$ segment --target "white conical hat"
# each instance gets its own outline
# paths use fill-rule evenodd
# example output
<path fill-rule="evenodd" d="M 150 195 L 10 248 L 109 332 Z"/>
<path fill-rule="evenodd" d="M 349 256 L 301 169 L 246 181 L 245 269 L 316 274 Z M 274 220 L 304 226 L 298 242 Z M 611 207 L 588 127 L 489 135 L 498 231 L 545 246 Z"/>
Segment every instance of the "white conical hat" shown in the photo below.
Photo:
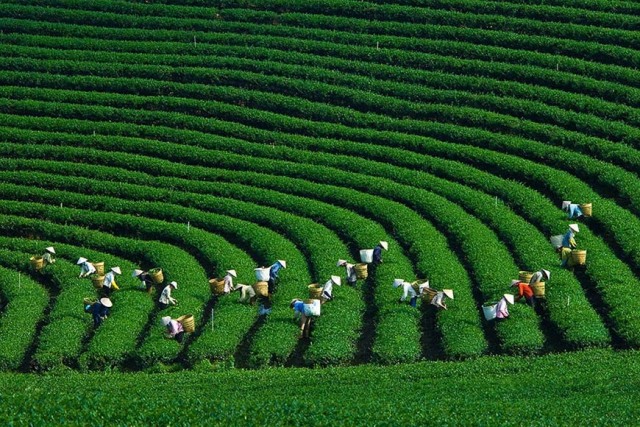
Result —
<path fill-rule="evenodd" d="M 335 284 L 339 286 L 341 285 L 341 278 L 338 276 L 332 275 L 331 277 L 331 281 Z"/>
<path fill-rule="evenodd" d="M 174 287 L 176 290 L 178 286 L 177 283 L 178 282 L 173 281 L 169 283 L 171 284 L 170 285 Z"/>
<path fill-rule="evenodd" d="M 579 227 L 578 224 L 571 224 L 570 223 L 569 228 L 576 233 L 580 232 L 579 231 Z"/>
<path fill-rule="evenodd" d="M 112 302 L 109 298 L 105 297 L 104 297 L 99 300 L 102 305 L 108 308 L 112 307 Z"/>
<path fill-rule="evenodd" d="M 400 286 L 404 283 L 404 280 L 402 279 L 394 279 L 393 283 L 393 287 L 396 288 Z"/>
<path fill-rule="evenodd" d="M 136 277 L 142 274 L 144 270 L 136 269 L 132 272 L 132 277 Z"/>
<path fill-rule="evenodd" d="M 453 290 L 451 289 L 443 289 L 443 292 L 448 298 L 453 299 L 454 299 Z"/>
<path fill-rule="evenodd" d="M 504 299 L 505 297 L 506 301 L 510 303 L 510 304 L 514 304 L 514 296 L 511 294 L 504 294 Z"/>
<path fill-rule="evenodd" d="M 550 272 L 549 270 L 545 270 L 543 269 L 542 271 L 545 276 L 547 279 L 548 281 L 550 278 Z"/>
<path fill-rule="evenodd" d="M 237 277 L 237 275 L 236 271 L 232 269 L 233 270 L 227 270 L 226 273 L 227 273 L 233 276 L 233 277 Z"/>
<path fill-rule="evenodd" d="M 45 250 L 53 254 L 55 254 L 55 250 L 54 247 L 50 246 L 51 247 L 46 247 Z"/>
<path fill-rule="evenodd" d="M 165 326 L 169 325 L 170 321 L 171 321 L 171 317 L 169 316 L 165 316 L 161 318 L 161 322 L 163 326 Z"/>
<path fill-rule="evenodd" d="M 87 262 L 87 259 L 83 257 L 80 257 L 77 262 L 77 265 L 83 264 L 83 263 Z"/>
<path fill-rule="evenodd" d="M 562 204 L 562 209 L 564 210 L 568 209 L 570 204 L 571 204 L 571 201 L 563 201 Z"/>
<path fill-rule="evenodd" d="M 380 241 L 379 243 L 384 250 L 388 250 L 388 242 L 384 241 Z"/>
<path fill-rule="evenodd" d="M 336 264 L 338 267 L 343 265 L 347 263 L 347 261 L 345 260 L 339 259 Z"/>
<path fill-rule="evenodd" d="M 282 266 L 283 268 L 287 268 L 286 263 L 286 261 L 284 260 L 278 260 L 278 261 Z"/>
<path fill-rule="evenodd" d="M 112 267 L 111 270 L 112 271 L 117 274 L 121 274 L 121 270 L 120 268 L 116 266 L 117 267 Z"/>
<path fill-rule="evenodd" d="M 511 282 L 511 286 L 514 286 L 516 285 L 521 281 L 517 279 L 513 279 Z"/>

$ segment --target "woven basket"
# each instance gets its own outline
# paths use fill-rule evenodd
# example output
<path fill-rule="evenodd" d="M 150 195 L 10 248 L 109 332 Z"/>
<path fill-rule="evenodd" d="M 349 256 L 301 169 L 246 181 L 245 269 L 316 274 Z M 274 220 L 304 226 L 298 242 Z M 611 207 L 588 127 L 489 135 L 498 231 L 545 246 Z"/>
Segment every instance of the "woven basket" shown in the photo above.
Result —
<path fill-rule="evenodd" d="M 429 302 L 437 295 L 437 291 L 433 289 L 427 288 L 423 291 L 422 295 L 422 299 L 425 301 Z"/>
<path fill-rule="evenodd" d="M 179 323 L 181 323 L 185 332 L 190 333 L 194 332 L 195 330 L 195 320 L 193 315 L 189 314 L 187 315 L 181 316 L 176 319 Z"/>
<path fill-rule="evenodd" d="M 522 282 L 529 283 L 533 275 L 533 273 L 528 271 L 519 271 L 519 278 L 520 282 Z"/>
<path fill-rule="evenodd" d="M 538 282 L 532 285 L 531 286 L 532 290 L 535 298 L 545 298 L 545 282 Z"/>
<path fill-rule="evenodd" d="M 256 294 L 256 296 L 263 297 L 268 297 L 268 282 L 266 281 L 259 281 L 253 285 L 253 288 Z"/>
<path fill-rule="evenodd" d="M 93 284 L 94 288 L 99 289 L 103 288 L 103 284 L 105 277 L 104 275 L 93 275 L 90 277 Z"/>
<path fill-rule="evenodd" d="M 580 204 L 579 206 L 582 211 L 583 215 L 586 217 L 591 217 L 592 215 L 592 203 L 586 203 L 584 204 Z"/>
<path fill-rule="evenodd" d="M 43 258 L 38 256 L 35 256 L 30 258 L 30 262 L 32 267 L 36 270 L 41 270 L 44 266 L 44 262 Z"/>
<path fill-rule="evenodd" d="M 365 263 L 359 263 L 354 265 L 354 267 L 356 275 L 356 279 L 363 280 L 367 279 L 368 275 L 368 271 L 367 264 Z"/>
<path fill-rule="evenodd" d="M 104 266 L 104 262 L 95 262 L 97 263 L 92 263 L 92 264 L 96 270 L 95 274 L 100 275 L 104 275 L 105 271 Z"/>
<path fill-rule="evenodd" d="M 218 279 L 214 278 L 209 280 L 210 288 L 211 292 L 215 295 L 220 295 L 224 293 L 224 279 Z"/>
<path fill-rule="evenodd" d="M 316 284 L 312 284 L 308 286 L 309 294 L 309 298 L 312 299 L 317 299 L 321 298 L 323 288 L 319 286 Z"/>
<path fill-rule="evenodd" d="M 571 256 L 575 265 L 585 265 L 586 263 L 586 259 L 587 251 L 585 250 L 577 250 L 575 249 L 571 251 Z"/>
<path fill-rule="evenodd" d="M 161 268 L 156 268 L 149 271 L 149 275 L 154 284 L 159 284 L 163 283 L 164 279 L 164 277 L 163 272 Z"/>

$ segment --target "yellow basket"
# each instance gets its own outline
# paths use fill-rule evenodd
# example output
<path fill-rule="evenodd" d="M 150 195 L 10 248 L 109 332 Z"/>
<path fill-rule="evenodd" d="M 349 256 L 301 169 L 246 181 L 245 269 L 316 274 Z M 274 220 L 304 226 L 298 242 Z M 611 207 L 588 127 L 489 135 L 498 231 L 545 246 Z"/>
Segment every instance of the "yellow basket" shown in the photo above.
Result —
<path fill-rule="evenodd" d="M 92 275 L 91 278 L 94 288 L 99 289 L 103 288 L 103 284 L 105 277 L 104 275 Z"/>
<path fill-rule="evenodd" d="M 210 288 L 211 292 L 215 295 L 220 295 L 224 293 L 224 280 L 222 279 L 218 279 L 214 278 L 209 280 Z"/>
<path fill-rule="evenodd" d="M 100 275 L 104 275 L 105 271 L 104 266 L 104 262 L 95 262 L 97 263 L 92 263 L 92 264 L 96 270 L 95 274 Z"/>
<path fill-rule="evenodd" d="M 259 281 L 253 285 L 253 288 L 257 296 L 264 297 L 268 297 L 268 282 L 266 281 Z"/>
<path fill-rule="evenodd" d="M 309 294 L 309 298 L 312 299 L 320 299 L 322 294 L 323 288 L 319 286 L 316 284 L 312 284 L 308 286 Z"/>
<path fill-rule="evenodd" d="M 190 333 L 194 332 L 195 330 L 195 320 L 193 315 L 189 314 L 183 316 L 181 316 L 176 319 L 179 323 L 181 323 L 185 332 Z"/>
<path fill-rule="evenodd" d="M 164 277 L 163 272 L 161 268 L 156 268 L 149 271 L 149 275 L 153 283 L 158 284 L 159 284 L 163 283 L 164 279 Z"/>
<path fill-rule="evenodd" d="M 529 283 L 533 275 L 533 273 L 529 271 L 519 271 L 519 278 L 520 282 L 522 282 Z"/>
<path fill-rule="evenodd" d="M 538 282 L 532 285 L 531 286 L 532 290 L 535 298 L 545 298 L 545 282 Z"/>
<path fill-rule="evenodd" d="M 367 279 L 368 275 L 368 267 L 366 263 L 359 263 L 354 265 L 354 270 L 355 268 L 356 278 L 359 280 L 363 280 Z"/>
<path fill-rule="evenodd" d="M 575 265 L 585 265 L 586 263 L 586 259 L 587 251 L 585 250 L 579 250 L 575 249 L 571 251 L 571 256 Z"/>
<path fill-rule="evenodd" d="M 44 261 L 42 257 L 38 256 L 34 256 L 30 258 L 30 260 L 31 266 L 37 271 L 42 269 L 44 266 Z"/>
<path fill-rule="evenodd" d="M 437 291 L 433 289 L 427 288 L 423 291 L 422 295 L 422 299 L 427 302 L 431 302 L 432 299 L 437 295 Z"/>
<path fill-rule="evenodd" d="M 583 204 L 580 204 L 579 206 L 582 212 L 585 217 L 591 217 L 592 215 L 592 203 L 587 203 Z"/>

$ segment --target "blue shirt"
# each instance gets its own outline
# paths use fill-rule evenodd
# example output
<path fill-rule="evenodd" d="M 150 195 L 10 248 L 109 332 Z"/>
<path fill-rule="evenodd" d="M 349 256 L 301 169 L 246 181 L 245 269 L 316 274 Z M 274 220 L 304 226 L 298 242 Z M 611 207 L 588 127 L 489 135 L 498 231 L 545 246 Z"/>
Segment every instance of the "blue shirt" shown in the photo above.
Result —
<path fill-rule="evenodd" d="M 297 301 L 296 303 L 295 301 L 293 308 L 296 313 L 304 314 L 304 302 L 302 301 Z"/>
<path fill-rule="evenodd" d="M 373 253 L 373 262 L 377 264 L 379 264 L 382 260 L 382 246 L 378 245 L 374 248 Z"/>
<path fill-rule="evenodd" d="M 109 308 L 103 305 L 99 302 L 95 302 L 91 308 L 91 312 L 93 317 L 95 327 L 99 326 L 102 322 L 103 318 L 109 314 Z"/>
<path fill-rule="evenodd" d="M 578 204 L 570 204 L 569 207 L 569 211 L 568 215 L 569 219 L 576 218 L 583 215 L 583 213 Z"/>
<path fill-rule="evenodd" d="M 574 235 L 573 231 L 569 230 L 563 237 L 562 244 L 563 247 L 565 247 L 569 248 L 573 246 L 572 243 L 575 233 Z"/>
<path fill-rule="evenodd" d="M 279 270 L 282 268 L 282 264 L 279 263 L 281 262 L 275 262 L 270 268 L 269 274 L 270 276 L 270 280 L 275 281 L 278 277 Z"/>

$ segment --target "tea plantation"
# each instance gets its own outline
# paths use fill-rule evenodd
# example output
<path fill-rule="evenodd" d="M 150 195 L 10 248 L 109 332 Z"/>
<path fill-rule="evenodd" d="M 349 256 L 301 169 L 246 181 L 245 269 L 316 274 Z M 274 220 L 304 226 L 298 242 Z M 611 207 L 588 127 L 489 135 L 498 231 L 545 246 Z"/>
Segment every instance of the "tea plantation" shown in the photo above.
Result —
<path fill-rule="evenodd" d="M 640 3 L 633 1 L 321 0 L 0 0 L 0 420 L 6 425 L 591 425 L 639 425 L 640 337 Z M 271 308 L 238 302 L 238 293 L 214 295 L 207 281 L 235 269 L 235 283 L 254 285 L 254 268 L 273 264 L 277 260 L 287 260 L 271 296 Z M 101 296 L 89 279 L 79 277 L 79 257 L 121 268 L 108 317 L 96 328 L 82 301 Z M 482 304 L 499 301 L 522 271 L 551 272 L 535 308 L 517 301 L 504 321 L 486 320 Z M 301 339 L 289 305 L 293 298 L 308 299 L 308 284 L 327 282 L 334 274 L 343 278 L 313 324 L 310 339 Z M 455 291 L 444 311 L 424 300 L 412 308 L 392 284 L 397 277 Z M 548 238 L 565 233 L 570 223 L 578 223 L 577 249 L 588 251 L 585 265 L 565 269 Z M 381 262 L 353 287 L 336 261 L 360 262 L 360 250 L 373 248 L 381 240 L 390 244 Z M 166 337 L 161 318 L 193 314 L 196 328 L 180 343 Z M 131 271 L 161 268 L 164 278 L 148 293 Z M 561 202 L 592 204 L 592 215 L 570 220 Z M 159 307 L 159 292 L 174 280 L 176 306 Z M 56 262 L 36 269 L 30 259 L 54 246 Z"/>

